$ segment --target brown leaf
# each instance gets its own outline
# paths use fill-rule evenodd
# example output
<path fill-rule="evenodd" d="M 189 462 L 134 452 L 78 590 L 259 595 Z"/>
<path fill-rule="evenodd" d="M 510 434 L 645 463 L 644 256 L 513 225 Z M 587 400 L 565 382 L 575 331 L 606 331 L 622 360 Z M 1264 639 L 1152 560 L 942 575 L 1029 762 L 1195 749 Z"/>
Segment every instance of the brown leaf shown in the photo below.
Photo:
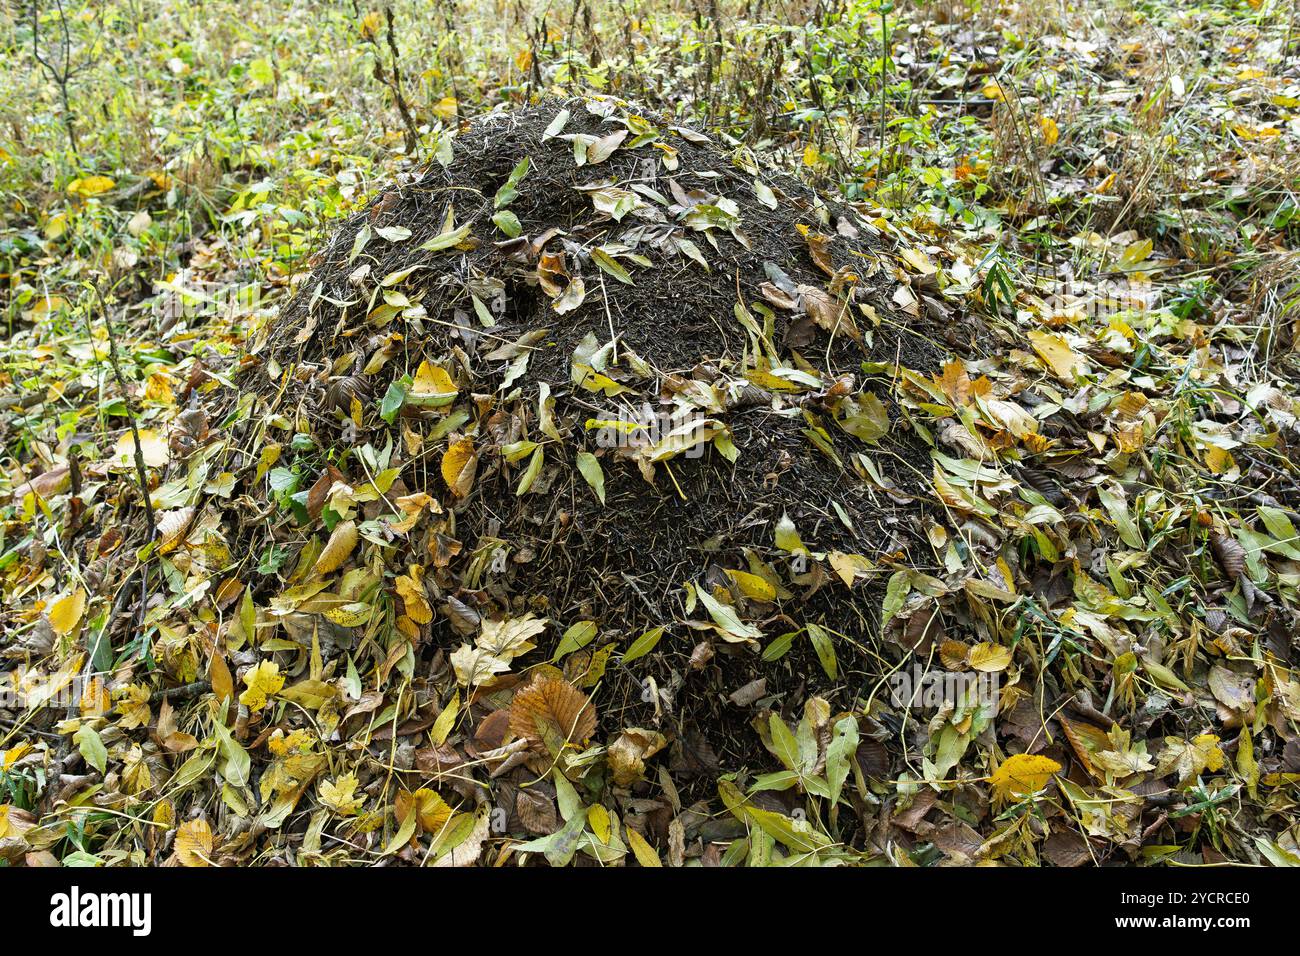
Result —
<path fill-rule="evenodd" d="M 230 670 L 220 649 L 214 649 L 209 668 L 209 676 L 214 694 L 217 700 L 233 700 L 235 696 L 234 683 Z"/>
<path fill-rule="evenodd" d="M 48 498 L 67 490 L 71 483 L 70 467 L 65 465 L 57 467 L 34 478 L 14 488 L 13 499 L 20 501 L 29 493 L 33 493 L 40 498 Z"/>
<path fill-rule="evenodd" d="M 831 237 L 822 234 L 810 232 L 805 236 L 810 255 L 816 265 L 829 276 L 834 276 L 835 271 L 830 251 Z"/>
<path fill-rule="evenodd" d="M 607 747 L 607 760 L 614 777 L 615 783 L 621 786 L 628 786 L 642 778 L 645 770 L 645 761 L 663 748 L 667 742 L 663 735 L 657 732 L 640 728 L 627 728 Z"/>
<path fill-rule="evenodd" d="M 510 726 L 510 709 L 503 708 L 491 712 L 478 723 L 474 733 L 473 744 L 475 750 L 482 752 L 495 749 L 503 745 L 506 733 Z"/>
<path fill-rule="evenodd" d="M 1245 569 L 1246 561 L 1246 554 L 1244 549 L 1236 539 L 1228 535 L 1217 532 L 1211 535 L 1211 545 L 1217 558 L 1231 581 L 1237 581 L 1242 575 Z"/>
<path fill-rule="evenodd" d="M 521 822 L 530 834 L 545 835 L 554 832 L 559 826 L 558 813 L 553 799 L 535 787 L 519 791 L 516 798 L 515 810 Z"/>
<path fill-rule="evenodd" d="M 517 693 L 511 705 L 510 730 L 517 737 L 527 739 L 534 749 L 545 751 L 547 738 L 558 739 L 561 743 L 584 742 L 594 733 L 597 721 L 595 708 L 586 695 L 561 678 L 544 676 Z"/>
<path fill-rule="evenodd" d="M 313 520 L 318 519 L 322 512 L 330 491 L 335 482 L 346 482 L 346 476 L 332 465 L 328 465 L 308 492 L 308 496 L 306 505 L 308 513 Z"/>
<path fill-rule="evenodd" d="M 791 311 L 797 309 L 797 300 L 771 282 L 763 282 L 760 287 L 759 291 L 768 302 L 779 308 Z"/>
<path fill-rule="evenodd" d="M 805 310 L 810 318 L 822 329 L 835 334 L 844 333 L 857 340 L 861 335 L 846 302 L 832 298 L 828 293 L 814 286 L 800 285 L 797 290 L 802 297 Z"/>
<path fill-rule="evenodd" d="M 1042 849 L 1043 854 L 1054 867 L 1078 867 L 1090 861 L 1092 857 L 1085 839 L 1074 831 L 1062 830 L 1054 833 L 1044 842 Z"/>

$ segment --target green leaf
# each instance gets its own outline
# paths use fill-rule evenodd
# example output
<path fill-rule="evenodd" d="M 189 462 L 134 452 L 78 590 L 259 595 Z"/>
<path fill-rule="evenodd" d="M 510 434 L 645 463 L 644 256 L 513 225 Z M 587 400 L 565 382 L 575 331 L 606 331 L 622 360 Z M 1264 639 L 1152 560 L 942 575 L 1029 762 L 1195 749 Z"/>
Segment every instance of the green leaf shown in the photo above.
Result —
<path fill-rule="evenodd" d="M 763 637 L 761 630 L 740 621 L 734 609 L 722 604 L 701 588 L 697 587 L 696 591 L 700 601 L 723 633 L 724 638 L 735 641 L 749 641 Z"/>
<path fill-rule="evenodd" d="M 558 767 L 552 767 L 552 778 L 556 791 L 557 804 L 561 817 L 567 821 L 576 815 L 586 819 L 585 808 L 574 786 L 563 774 Z"/>
<path fill-rule="evenodd" d="M 543 142 L 555 137 L 562 133 L 570 117 L 570 112 L 567 108 L 561 110 L 555 117 L 543 133 L 541 138 Z"/>
<path fill-rule="evenodd" d="M 260 85 L 268 85 L 274 82 L 275 73 L 271 63 L 266 58 L 256 58 L 248 66 L 248 77 Z"/>
<path fill-rule="evenodd" d="M 522 234 L 522 226 L 517 216 L 509 210 L 501 210 L 491 217 L 493 223 L 509 238 L 514 238 Z"/>
<path fill-rule="evenodd" d="M 1118 484 L 1104 484 L 1098 487 L 1099 498 L 1114 523 L 1122 541 L 1132 549 L 1144 550 L 1145 546 L 1138 528 L 1130 514 L 1125 493 Z"/>
<path fill-rule="evenodd" d="M 816 624 L 808 623 L 806 629 L 822 667 L 829 679 L 837 680 L 837 657 L 831 637 L 825 629 Z"/>
<path fill-rule="evenodd" d="M 361 253 L 371 237 L 371 226 L 367 223 L 356 233 L 349 257 L 349 262 L 353 261 Z"/>
<path fill-rule="evenodd" d="M 622 662 L 625 664 L 644 656 L 652 651 L 660 640 L 664 630 L 664 626 L 658 626 L 647 631 L 635 640 L 622 657 Z"/>
<path fill-rule="evenodd" d="M 418 248 L 424 251 L 441 251 L 458 245 L 469 236 L 470 228 L 468 223 L 457 228 L 445 231 L 422 244 Z"/>
<path fill-rule="evenodd" d="M 413 807 L 408 813 L 398 832 L 394 836 L 381 855 L 385 856 L 392 855 L 408 844 L 414 834 L 419 818 L 419 814 Z"/>
<path fill-rule="evenodd" d="M 769 720 L 769 727 L 774 750 L 777 757 L 788 770 L 799 773 L 801 763 L 798 743 L 794 735 L 781 717 L 776 713 L 772 713 Z"/>
<path fill-rule="evenodd" d="M 514 846 L 515 852 L 542 853 L 552 867 L 561 867 L 568 864 L 577 850 L 580 838 L 584 830 L 587 818 L 585 813 L 574 813 L 560 830 L 532 841 Z"/>
<path fill-rule="evenodd" d="M 603 506 L 606 502 L 605 491 L 605 476 L 596 456 L 589 452 L 582 451 L 577 454 L 577 466 L 579 471 L 588 484 L 596 493 Z"/>
<path fill-rule="evenodd" d="M 544 462 L 545 446 L 539 445 L 533 452 L 528 466 L 516 490 L 516 495 L 521 496 L 527 493 L 539 475 Z"/>
<path fill-rule="evenodd" d="M 409 381 L 409 375 L 391 382 L 381 402 L 380 409 L 380 416 L 386 423 L 391 424 L 405 403 L 407 398 Z"/>
<path fill-rule="evenodd" d="M 494 199 L 494 209 L 500 209 L 509 204 L 518 194 L 518 187 L 520 183 L 528 173 L 530 166 L 530 159 L 526 157 L 515 166 L 506 182 L 498 191 Z"/>
<path fill-rule="evenodd" d="M 605 272 L 624 284 L 634 285 L 634 281 L 627 270 L 611 256 L 599 248 L 594 248 L 591 253 L 593 261 Z"/>
<path fill-rule="evenodd" d="M 247 786 L 251 776 L 251 759 L 246 749 L 234 739 L 229 730 L 219 721 L 214 721 L 214 731 L 218 738 L 224 761 L 220 769 L 226 781 L 237 788 Z"/>
<path fill-rule="evenodd" d="M 99 734 L 88 724 L 83 724 L 74 735 L 73 740 L 78 746 L 79 751 L 86 763 L 97 770 L 102 774 L 106 773 L 108 753 Z"/>
<path fill-rule="evenodd" d="M 878 441 L 889 433 L 890 425 L 889 414 L 883 403 L 874 393 L 864 392 L 855 399 L 845 399 L 839 408 L 844 414 L 844 418 L 838 418 L 837 422 L 844 431 L 863 441 L 873 443 Z"/>
<path fill-rule="evenodd" d="M 780 659 L 791 649 L 794 640 L 801 631 L 795 631 L 780 635 L 768 644 L 764 649 L 761 655 L 762 661 L 770 663 Z"/>
<path fill-rule="evenodd" d="M 557 661 L 568 654 L 581 649 L 587 645 L 597 636 L 598 628 L 594 621 L 579 621 L 568 628 L 562 637 L 555 651 L 552 661 Z"/>
<path fill-rule="evenodd" d="M 906 598 L 912 587 L 911 571 L 903 570 L 894 573 L 887 582 L 886 591 L 882 606 L 881 634 L 884 634 L 889 623 L 902 607 Z"/>
<path fill-rule="evenodd" d="M 833 806 L 837 802 L 850 769 L 850 761 L 855 753 L 859 742 L 859 737 L 856 717 L 851 715 L 843 718 L 834 725 L 832 739 L 827 748 L 826 775 L 829 787 L 828 796 Z"/>

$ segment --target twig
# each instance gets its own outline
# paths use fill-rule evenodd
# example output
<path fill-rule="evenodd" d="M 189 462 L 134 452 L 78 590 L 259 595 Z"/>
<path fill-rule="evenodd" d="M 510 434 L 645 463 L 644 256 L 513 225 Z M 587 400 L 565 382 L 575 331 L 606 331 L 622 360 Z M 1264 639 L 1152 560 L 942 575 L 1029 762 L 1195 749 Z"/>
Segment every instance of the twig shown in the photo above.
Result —
<path fill-rule="evenodd" d="M 208 692 L 213 688 L 210 680 L 198 680 L 180 686 L 158 690 L 152 693 L 149 698 L 149 704 L 159 703 L 164 700 L 190 700 Z"/>
<path fill-rule="evenodd" d="M 43 56 L 40 50 L 40 5 L 38 0 L 32 0 L 32 46 L 34 59 L 49 75 L 58 87 L 62 104 L 63 122 L 74 154 L 80 154 L 79 143 L 75 129 L 68 88 L 73 76 L 79 70 L 71 66 L 72 42 L 62 0 L 56 0 L 61 32 L 59 56 L 61 66 Z"/>
<path fill-rule="evenodd" d="M 109 357 L 115 380 L 121 392 L 123 402 L 127 408 L 129 425 L 133 438 L 135 468 L 145 512 L 148 542 L 156 541 L 156 523 L 149 492 L 148 475 L 136 418 L 136 412 L 128 391 L 125 378 L 120 367 L 115 337 L 112 329 L 109 306 L 98 284 L 91 284 L 102 313 L 109 345 Z M 146 557 L 139 570 L 141 581 L 140 603 L 137 612 L 137 620 L 142 621 L 148 601 L 150 580 L 148 559 Z M 98 644 L 89 657 L 87 666 L 93 668 L 98 652 Z M 108 633 L 110 622 L 105 624 L 104 635 Z M 141 651 L 145 650 L 141 636 Z"/>
<path fill-rule="evenodd" d="M 125 378 L 120 367 L 116 343 L 109 316 L 109 307 L 99 286 L 90 284 L 100 305 L 109 346 L 109 359 L 116 383 L 121 391 L 124 402 L 128 410 L 128 420 L 134 443 L 134 462 L 145 511 L 149 541 L 153 540 L 156 534 L 156 526 L 152 505 L 148 491 L 148 475 L 137 424 L 135 411 L 129 395 Z"/>
<path fill-rule="evenodd" d="M 370 29 L 362 15 L 359 5 L 353 0 L 353 9 L 360 26 L 362 37 L 374 47 L 375 60 L 373 76 L 388 88 L 392 93 L 399 113 L 405 126 L 405 143 L 408 156 L 418 160 L 419 137 L 418 130 L 402 89 L 399 62 L 400 55 L 396 44 L 394 16 L 390 6 L 386 6 L 387 40 L 391 61 L 389 69 L 385 70 L 382 53 L 376 30 Z"/>

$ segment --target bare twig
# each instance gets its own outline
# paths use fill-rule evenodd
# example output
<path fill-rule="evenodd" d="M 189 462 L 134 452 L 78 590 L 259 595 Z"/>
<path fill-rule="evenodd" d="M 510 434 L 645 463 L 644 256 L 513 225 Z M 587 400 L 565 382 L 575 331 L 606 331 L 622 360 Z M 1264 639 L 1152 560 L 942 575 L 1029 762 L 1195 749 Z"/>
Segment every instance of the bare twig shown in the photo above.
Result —
<path fill-rule="evenodd" d="M 145 513 L 148 541 L 153 542 L 156 538 L 156 523 L 149 492 L 148 475 L 134 407 L 128 392 L 125 378 L 121 369 L 108 304 L 100 287 L 96 284 L 91 284 L 102 314 L 109 345 L 109 357 L 115 380 L 122 394 L 122 399 L 127 409 L 129 425 L 134 442 L 134 462 Z M 140 599 L 136 617 L 141 621 L 148 601 L 150 584 L 149 566 L 147 558 L 139 569 L 141 581 Z M 92 668 L 98 655 L 98 647 L 94 647 L 86 665 Z M 107 635 L 111 621 L 106 624 L 101 640 Z"/>
<path fill-rule="evenodd" d="M 375 59 L 373 76 L 390 90 L 405 127 L 405 147 L 408 155 L 418 159 L 419 137 L 418 129 L 402 88 L 400 66 L 400 56 L 395 37 L 395 20 L 391 7 L 385 7 L 386 27 L 386 37 L 390 58 L 388 68 L 384 67 L 383 54 L 376 30 L 367 24 L 358 4 L 353 0 L 353 8 L 359 24 L 362 37 L 374 48 Z"/>
<path fill-rule="evenodd" d="M 115 337 L 110 319 L 109 307 L 99 286 L 92 284 L 92 288 L 100 305 L 109 346 L 109 360 L 117 384 L 122 393 L 123 400 L 128 410 L 128 420 L 134 443 L 134 462 L 144 507 L 149 538 L 152 542 L 156 533 L 156 524 L 148 488 L 148 476 L 134 408 L 129 395 L 126 382 L 120 366 Z"/>
<path fill-rule="evenodd" d="M 31 8 L 33 57 L 58 87 L 62 104 L 63 121 L 73 153 L 79 153 L 79 143 L 74 124 L 69 94 L 69 85 L 75 71 L 71 64 L 72 42 L 63 5 L 63 0 L 54 0 L 59 16 L 60 35 L 58 39 L 59 49 L 53 57 L 48 57 L 41 52 L 40 33 L 40 0 L 33 0 Z"/>

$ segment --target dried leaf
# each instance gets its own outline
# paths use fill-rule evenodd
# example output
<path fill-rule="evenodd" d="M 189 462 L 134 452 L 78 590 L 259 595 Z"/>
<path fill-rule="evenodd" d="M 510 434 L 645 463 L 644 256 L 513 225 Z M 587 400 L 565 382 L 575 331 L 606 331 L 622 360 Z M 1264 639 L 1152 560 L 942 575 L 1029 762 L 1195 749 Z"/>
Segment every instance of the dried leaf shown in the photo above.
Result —
<path fill-rule="evenodd" d="M 565 743 L 582 743 L 589 739 L 596 729 L 596 710 L 587 696 L 560 677 L 541 677 L 517 693 L 510 707 L 511 732 L 516 736 L 528 740 L 535 750 L 545 750 L 548 740 Z"/>

